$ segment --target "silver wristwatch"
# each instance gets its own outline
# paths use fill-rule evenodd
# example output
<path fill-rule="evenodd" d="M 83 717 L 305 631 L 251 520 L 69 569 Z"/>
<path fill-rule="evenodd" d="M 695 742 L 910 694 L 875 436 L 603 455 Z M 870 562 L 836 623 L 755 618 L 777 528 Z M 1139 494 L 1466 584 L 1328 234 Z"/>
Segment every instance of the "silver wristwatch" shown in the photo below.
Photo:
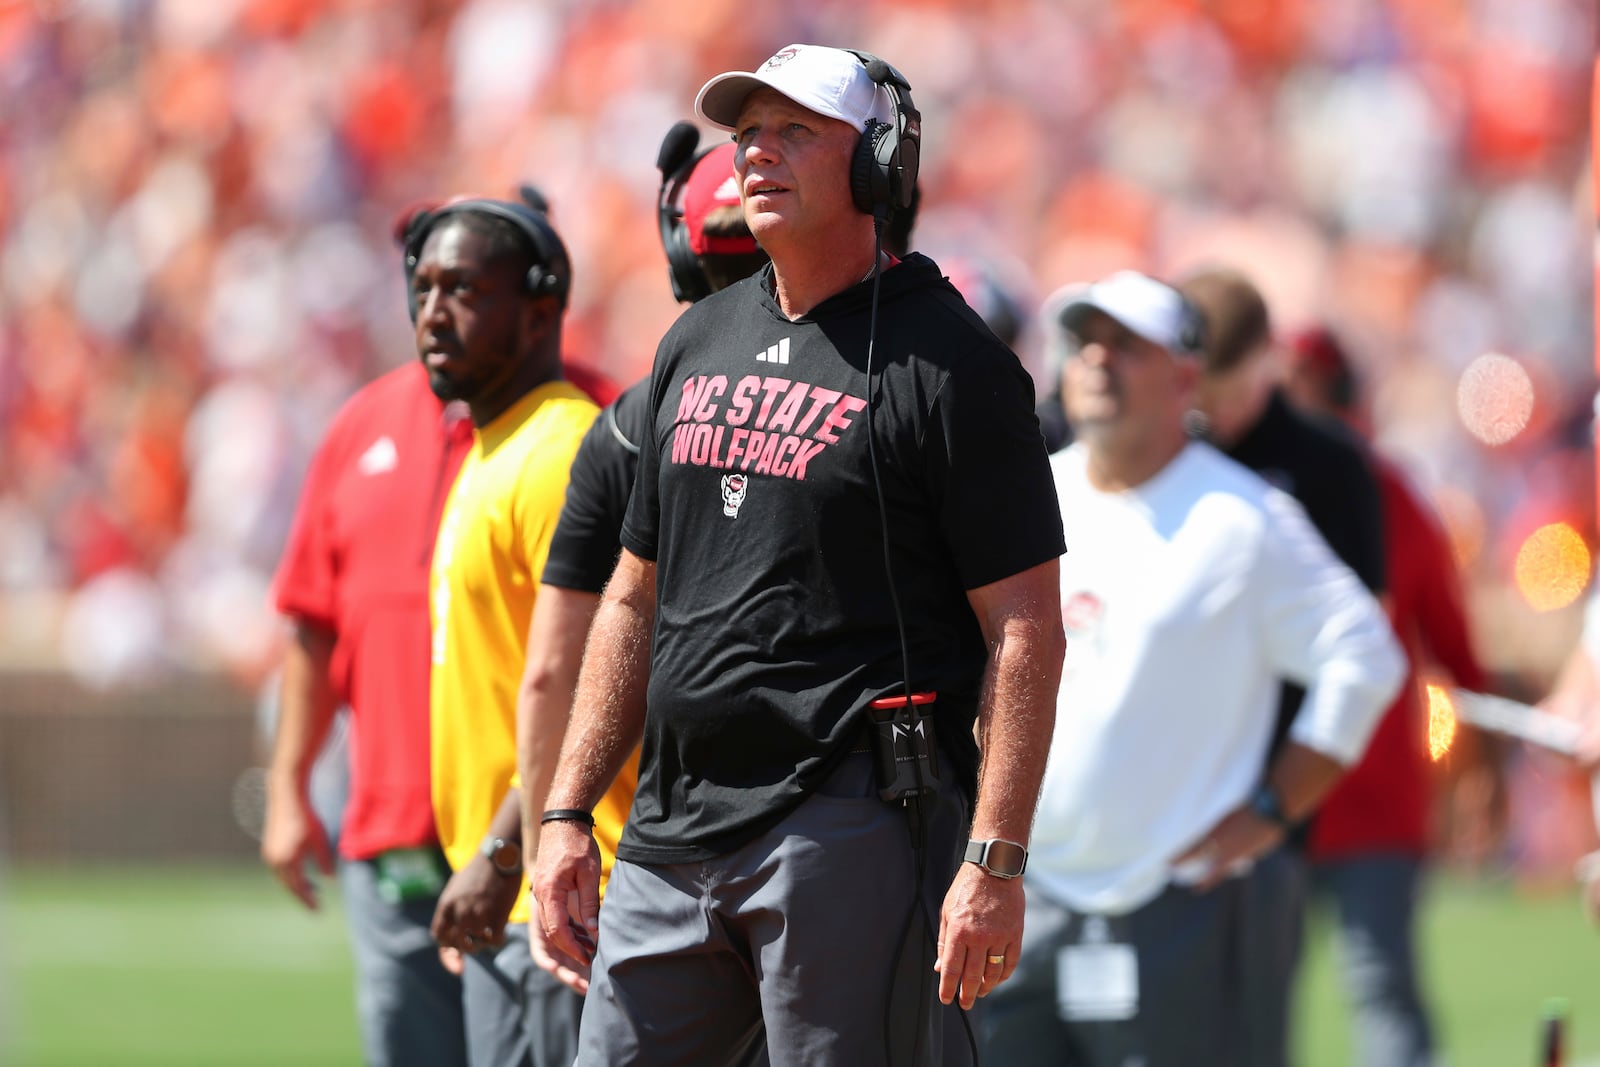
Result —
<path fill-rule="evenodd" d="M 496 872 L 501 875 L 508 877 L 521 875 L 523 870 L 521 849 L 519 844 L 489 833 L 480 844 L 479 853 L 487 858 Z"/>
<path fill-rule="evenodd" d="M 974 863 L 990 875 L 1005 879 L 1013 879 L 1022 875 L 1027 865 L 1028 851 L 1024 845 L 1004 839 L 996 838 L 984 840 L 968 840 L 963 861 Z"/>

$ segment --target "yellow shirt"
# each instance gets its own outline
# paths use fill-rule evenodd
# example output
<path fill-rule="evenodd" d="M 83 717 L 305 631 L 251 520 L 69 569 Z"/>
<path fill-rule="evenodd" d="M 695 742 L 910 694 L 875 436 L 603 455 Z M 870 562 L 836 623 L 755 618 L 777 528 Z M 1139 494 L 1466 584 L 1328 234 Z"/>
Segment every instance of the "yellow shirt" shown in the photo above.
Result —
<path fill-rule="evenodd" d="M 476 853 L 508 789 L 517 784 L 515 722 L 519 686 L 525 663 L 528 630 L 549 546 L 564 500 L 572 459 L 599 409 L 566 381 L 539 385 L 480 431 L 451 489 L 437 535 L 431 575 L 432 664 L 430 700 L 433 807 L 440 839 L 452 868 L 461 869 Z M 529 912 L 526 883 L 509 917 L 512 923 L 527 923 Z"/>

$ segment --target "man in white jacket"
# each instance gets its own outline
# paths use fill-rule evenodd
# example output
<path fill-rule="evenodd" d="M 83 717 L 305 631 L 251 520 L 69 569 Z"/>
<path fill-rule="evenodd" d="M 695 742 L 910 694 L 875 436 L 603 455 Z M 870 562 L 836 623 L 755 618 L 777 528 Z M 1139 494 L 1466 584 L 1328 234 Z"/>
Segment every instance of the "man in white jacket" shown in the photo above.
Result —
<path fill-rule="evenodd" d="M 1135 272 L 1122 272 L 1051 301 L 1069 343 L 1064 402 L 1077 442 L 1052 458 L 1069 548 L 1061 560 L 1062 608 L 1068 640 L 1055 732 L 1026 874 L 1027 910 L 1022 956 L 1010 982 L 985 1001 L 986 1062 L 1137 1067 L 1200 1064 L 1279 1067 L 1283 1050 L 1260 1036 L 1284 1029 L 1261 1014 L 1282 1011 L 1287 998 L 1251 995 L 1262 961 L 1243 959 L 1261 939 L 1244 937 L 1246 896 L 1242 871 L 1271 860 L 1290 827 L 1310 814 L 1361 749 L 1402 678 L 1402 654 L 1377 602 L 1327 547 L 1293 499 L 1184 431 L 1200 366 L 1201 316 L 1174 288 Z M 1309 689 L 1286 744 L 1268 756 L 1280 680 L 1288 678 Z"/>

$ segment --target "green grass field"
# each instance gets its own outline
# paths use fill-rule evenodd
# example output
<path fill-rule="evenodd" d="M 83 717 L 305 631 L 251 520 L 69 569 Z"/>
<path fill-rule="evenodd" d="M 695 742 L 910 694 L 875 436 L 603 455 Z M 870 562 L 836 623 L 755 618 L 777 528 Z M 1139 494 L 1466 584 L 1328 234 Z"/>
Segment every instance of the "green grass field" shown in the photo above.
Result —
<path fill-rule="evenodd" d="M 359 1063 L 351 1003 L 351 976 L 342 920 L 332 899 L 318 915 L 307 915 L 259 869 L 230 869 L 12 871 L 0 909 L 0 956 L 7 976 L 0 990 L 0 1063 L 24 1067 L 310 1067 Z M 1534 1064 L 1539 1019 L 1546 997 L 1561 996 L 1572 1002 L 1571 1064 L 1600 1064 L 1600 934 L 1581 918 L 1574 894 L 1528 897 L 1504 885 L 1443 879 L 1433 885 L 1425 911 L 1424 948 L 1434 1004 L 1451 1067 L 1522 1067 Z M 1299 1067 L 1344 1067 L 1351 1063 L 1323 920 L 1314 915 L 1299 1010 Z"/>

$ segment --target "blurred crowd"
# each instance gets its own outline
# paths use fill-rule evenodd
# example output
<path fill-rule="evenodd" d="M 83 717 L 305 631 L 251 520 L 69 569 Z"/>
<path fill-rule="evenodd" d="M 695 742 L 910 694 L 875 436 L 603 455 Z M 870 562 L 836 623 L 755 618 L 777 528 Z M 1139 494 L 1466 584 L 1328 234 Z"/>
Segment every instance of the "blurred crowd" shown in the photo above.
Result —
<path fill-rule="evenodd" d="M 12 664 L 62 663 L 91 684 L 124 683 L 183 668 L 224 669 L 253 687 L 271 673 L 281 635 L 265 594 L 310 452 L 335 407 L 360 383 L 414 355 L 391 221 L 410 203 L 464 192 L 508 197 L 525 180 L 543 189 L 576 263 L 567 357 L 624 385 L 647 372 L 656 341 L 678 310 L 664 284 L 655 217 L 657 145 L 710 71 L 739 68 L 793 40 L 852 45 L 896 57 L 924 114 L 923 199 L 914 243 L 954 274 L 984 279 L 1027 313 L 1018 351 L 1038 375 L 1048 365 L 1033 309 L 1057 285 L 1130 267 L 1161 275 L 1222 258 L 1254 275 L 1284 328 L 1325 321 L 1345 338 L 1367 384 L 1378 445 L 1401 462 L 1445 516 L 1467 575 L 1485 662 L 1539 690 L 1573 639 L 1595 538 L 1592 455 L 1593 333 L 1588 113 L 1595 14 L 1584 0 L 831 0 L 751 11 L 726 0 L 39 0 L 0 5 L 0 621 L 0 648 Z"/>

